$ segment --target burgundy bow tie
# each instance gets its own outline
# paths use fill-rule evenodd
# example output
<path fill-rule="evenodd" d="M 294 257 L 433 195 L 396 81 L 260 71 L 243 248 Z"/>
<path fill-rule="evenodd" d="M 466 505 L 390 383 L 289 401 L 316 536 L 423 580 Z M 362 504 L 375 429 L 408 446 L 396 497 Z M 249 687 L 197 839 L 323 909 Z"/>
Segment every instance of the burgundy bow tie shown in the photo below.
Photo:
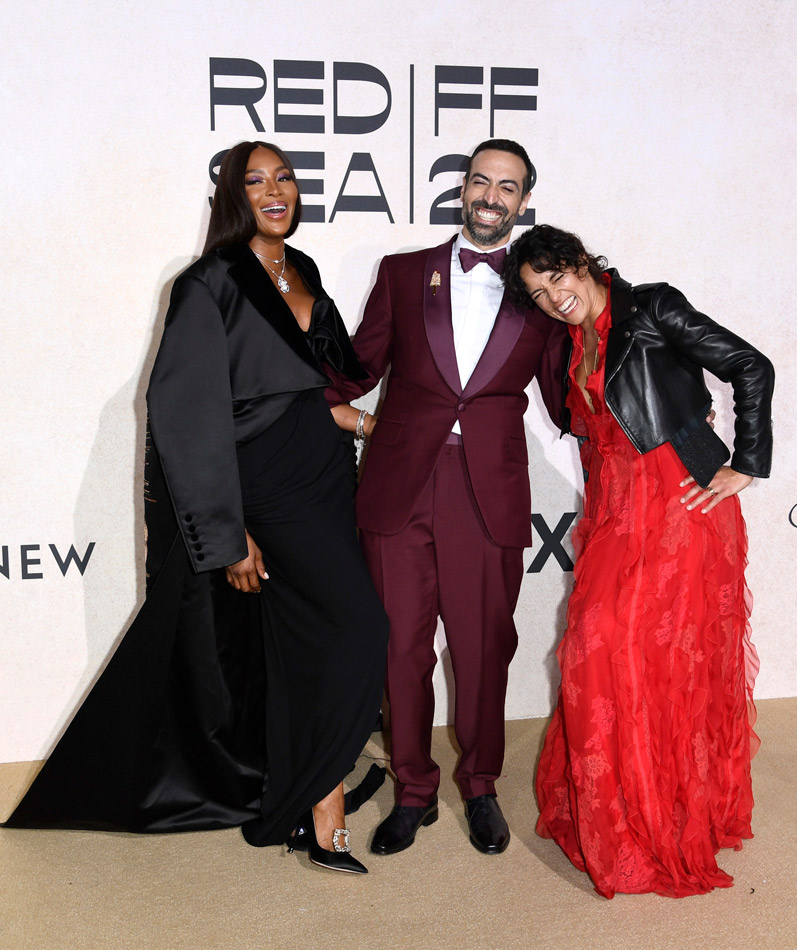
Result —
<path fill-rule="evenodd" d="M 480 262 L 486 262 L 496 273 L 500 275 L 502 271 L 507 252 L 506 247 L 491 253 L 483 252 L 477 252 L 463 246 L 459 252 L 460 261 L 463 271 L 467 273 Z"/>

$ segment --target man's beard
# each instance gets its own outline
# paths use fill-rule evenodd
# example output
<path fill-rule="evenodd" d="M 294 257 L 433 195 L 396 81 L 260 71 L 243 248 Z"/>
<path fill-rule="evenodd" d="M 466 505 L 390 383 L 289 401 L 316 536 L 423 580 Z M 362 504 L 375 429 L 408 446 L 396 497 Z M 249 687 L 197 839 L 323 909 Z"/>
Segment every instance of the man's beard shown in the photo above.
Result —
<path fill-rule="evenodd" d="M 467 208 L 463 205 L 463 217 L 465 226 L 475 242 L 481 246 L 490 247 L 499 243 L 511 232 L 518 215 L 511 216 L 505 207 L 499 204 L 490 204 L 482 199 L 475 199 Z M 503 216 L 492 225 L 485 225 L 478 221 L 474 212 L 478 208 L 499 212 Z"/>

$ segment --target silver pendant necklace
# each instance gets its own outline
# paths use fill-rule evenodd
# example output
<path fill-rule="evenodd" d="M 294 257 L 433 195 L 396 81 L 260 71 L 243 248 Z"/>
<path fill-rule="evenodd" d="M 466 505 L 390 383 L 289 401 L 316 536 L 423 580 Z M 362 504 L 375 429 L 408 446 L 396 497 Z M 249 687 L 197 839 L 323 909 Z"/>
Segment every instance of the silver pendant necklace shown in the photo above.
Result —
<path fill-rule="evenodd" d="M 273 260 L 262 255 L 252 249 L 254 254 L 263 262 L 268 270 L 276 278 L 278 287 L 283 294 L 290 293 L 290 286 L 288 282 L 284 277 L 286 258 L 284 252 L 280 259 Z M 281 272 L 278 274 L 270 267 L 268 262 L 275 264 L 282 264 Z"/>

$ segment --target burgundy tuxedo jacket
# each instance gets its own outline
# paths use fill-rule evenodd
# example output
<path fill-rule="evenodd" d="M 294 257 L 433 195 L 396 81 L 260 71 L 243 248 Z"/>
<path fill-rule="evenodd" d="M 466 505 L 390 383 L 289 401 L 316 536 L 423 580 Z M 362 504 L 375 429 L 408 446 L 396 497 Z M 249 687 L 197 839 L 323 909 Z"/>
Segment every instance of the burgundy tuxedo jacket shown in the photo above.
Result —
<path fill-rule="evenodd" d="M 379 534 L 395 534 L 408 523 L 420 494 L 430 478 L 456 419 L 460 422 L 464 451 L 474 495 L 490 538 L 503 547 L 521 547 L 531 545 L 530 500 L 527 451 L 523 416 L 529 402 L 524 390 L 536 375 L 547 410 L 557 427 L 561 422 L 563 363 L 567 339 L 566 327 L 535 310 L 516 308 L 505 296 L 484 352 L 463 390 L 460 383 L 454 346 L 450 296 L 450 265 L 453 239 L 435 248 L 384 257 L 353 343 L 368 379 L 354 382 L 333 374 L 333 385 L 326 393 L 331 404 L 347 402 L 374 388 L 390 366 L 385 398 L 375 427 L 356 501 L 358 527 Z"/>

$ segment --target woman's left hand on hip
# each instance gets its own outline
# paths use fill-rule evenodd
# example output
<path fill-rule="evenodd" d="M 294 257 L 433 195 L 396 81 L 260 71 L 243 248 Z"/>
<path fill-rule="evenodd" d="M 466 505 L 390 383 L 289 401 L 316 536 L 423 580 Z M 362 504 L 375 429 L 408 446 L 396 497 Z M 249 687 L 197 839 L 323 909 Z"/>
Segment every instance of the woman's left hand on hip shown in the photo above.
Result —
<path fill-rule="evenodd" d="M 681 503 L 686 505 L 688 511 L 702 505 L 700 513 L 705 514 L 726 498 L 737 494 L 753 481 L 753 477 L 737 472 L 728 466 L 724 466 L 719 469 L 705 489 L 698 485 L 692 476 L 688 476 L 679 484 L 682 488 L 690 486 L 688 491 L 680 498 Z"/>

